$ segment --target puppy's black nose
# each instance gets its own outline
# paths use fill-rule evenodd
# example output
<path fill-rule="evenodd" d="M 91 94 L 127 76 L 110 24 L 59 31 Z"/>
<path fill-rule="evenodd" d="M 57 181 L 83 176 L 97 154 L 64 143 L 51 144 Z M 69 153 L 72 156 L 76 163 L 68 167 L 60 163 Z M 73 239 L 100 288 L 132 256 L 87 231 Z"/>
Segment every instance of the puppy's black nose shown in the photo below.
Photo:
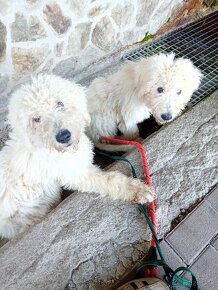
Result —
<path fill-rule="evenodd" d="M 56 136 L 57 143 L 58 142 L 64 144 L 69 142 L 69 141 L 71 137 L 71 132 L 69 130 L 65 129 L 64 130 L 60 130 Z"/>
<path fill-rule="evenodd" d="M 165 113 L 167 114 L 162 114 L 161 117 L 164 121 L 167 121 L 172 119 L 172 114 L 170 113 Z"/>

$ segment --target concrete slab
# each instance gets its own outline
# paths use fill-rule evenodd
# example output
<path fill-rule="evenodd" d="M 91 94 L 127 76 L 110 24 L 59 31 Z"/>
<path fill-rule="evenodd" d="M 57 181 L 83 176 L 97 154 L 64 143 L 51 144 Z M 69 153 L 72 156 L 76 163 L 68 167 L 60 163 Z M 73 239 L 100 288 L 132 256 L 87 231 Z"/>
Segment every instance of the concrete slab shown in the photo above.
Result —
<path fill-rule="evenodd" d="M 206 249 L 199 257 L 191 267 L 191 269 L 196 276 L 197 279 L 199 284 L 200 289 L 205 290 L 217 290 L 218 286 L 217 282 L 218 264 L 218 253 L 213 247 L 209 246 Z"/>
<path fill-rule="evenodd" d="M 213 237 L 217 234 L 218 230 L 218 222 L 217 224 L 218 217 L 218 213 L 209 205 L 205 202 L 202 202 L 195 210 L 191 212 L 189 216 L 182 221 L 167 237 L 166 240 L 179 255 L 183 260 L 186 264 L 190 265 L 194 260 L 207 245 Z"/>
<path fill-rule="evenodd" d="M 212 240 L 210 244 L 215 248 L 218 253 L 218 235 L 216 236 L 215 236 L 213 240 Z"/>
<path fill-rule="evenodd" d="M 207 197 L 205 200 L 207 202 L 218 212 L 218 185 Z"/>
<path fill-rule="evenodd" d="M 183 261 L 179 256 L 167 242 L 168 241 L 163 240 L 160 245 L 164 255 L 166 262 L 169 266 L 170 267 L 174 270 L 179 267 L 183 267 L 182 266 L 186 267 L 186 265 Z M 158 277 L 162 279 L 164 279 L 165 273 L 162 267 L 159 267 L 158 270 Z"/>

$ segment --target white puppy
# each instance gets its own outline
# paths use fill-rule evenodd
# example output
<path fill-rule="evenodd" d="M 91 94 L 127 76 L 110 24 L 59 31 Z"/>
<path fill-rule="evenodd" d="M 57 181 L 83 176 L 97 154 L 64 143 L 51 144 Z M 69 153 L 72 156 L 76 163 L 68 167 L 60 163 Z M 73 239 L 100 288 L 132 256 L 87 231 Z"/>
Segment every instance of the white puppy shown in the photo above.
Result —
<path fill-rule="evenodd" d="M 8 118 L 12 128 L 10 139 L 0 153 L 0 236 L 10 238 L 23 231 L 29 225 L 37 221 L 49 211 L 54 205 L 60 201 L 61 187 L 73 190 L 79 190 L 85 192 L 96 192 L 104 196 L 141 203 L 153 200 L 154 196 L 150 188 L 141 181 L 127 177 L 118 172 L 108 172 L 102 171 L 92 164 L 93 160 L 92 143 L 84 133 L 85 127 L 90 121 L 83 88 L 69 81 L 53 76 L 40 76 L 33 80 L 32 84 L 23 86 L 14 93 L 9 104 L 9 114 Z"/>
<path fill-rule="evenodd" d="M 180 58 L 176 59 L 174 53 L 168 54 L 161 53 L 135 62 L 128 62 L 124 64 L 118 72 L 108 76 L 95 79 L 88 88 L 88 107 L 91 118 L 91 122 L 87 132 L 91 139 L 97 144 L 102 136 L 116 136 L 118 128 L 125 139 L 136 139 L 139 135 L 137 124 L 148 118 L 152 114 L 158 123 L 161 124 L 172 121 L 182 111 L 194 92 L 199 86 L 202 76 L 201 72 L 195 67 L 189 59 Z"/>

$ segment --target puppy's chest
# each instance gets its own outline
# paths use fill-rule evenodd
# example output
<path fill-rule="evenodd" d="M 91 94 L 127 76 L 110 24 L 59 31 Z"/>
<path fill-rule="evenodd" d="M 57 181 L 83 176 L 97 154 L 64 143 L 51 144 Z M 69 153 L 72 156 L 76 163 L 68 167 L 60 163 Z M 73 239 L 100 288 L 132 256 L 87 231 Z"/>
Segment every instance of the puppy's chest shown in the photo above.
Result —
<path fill-rule="evenodd" d="M 19 212 L 21 208 L 22 213 L 30 214 L 34 214 L 34 211 L 45 210 L 51 205 L 54 204 L 60 200 L 60 187 L 56 181 L 51 183 L 47 182 L 40 184 L 31 184 L 24 179 L 20 179 L 8 189 L 11 194 L 6 196 L 3 202 L 4 207 L 8 212 L 4 212 L 5 215 L 13 215 L 15 211 Z"/>
<path fill-rule="evenodd" d="M 145 106 L 144 105 L 140 105 L 138 106 L 134 106 L 129 110 L 131 111 L 124 111 L 126 115 L 126 119 L 130 121 L 135 124 L 139 123 L 146 119 L 150 118 L 150 114 L 151 114 L 150 110 Z"/>
<path fill-rule="evenodd" d="M 60 181 L 66 180 L 73 181 L 77 179 L 84 174 L 92 163 L 93 157 L 93 153 L 91 149 L 91 147 L 89 151 L 85 146 L 81 146 L 77 152 L 73 153 L 74 154 L 70 153 L 59 154 L 56 159 L 54 165 L 55 168 L 57 169 L 56 176 Z"/>

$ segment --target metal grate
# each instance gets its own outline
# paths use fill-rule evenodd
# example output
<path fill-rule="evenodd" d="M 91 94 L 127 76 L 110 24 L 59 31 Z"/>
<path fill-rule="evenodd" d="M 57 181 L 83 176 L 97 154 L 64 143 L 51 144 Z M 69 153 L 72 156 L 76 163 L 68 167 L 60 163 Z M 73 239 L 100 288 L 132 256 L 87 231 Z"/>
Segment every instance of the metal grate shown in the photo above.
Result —
<path fill-rule="evenodd" d="M 201 70 L 204 75 L 200 88 L 194 93 L 187 107 L 193 106 L 218 88 L 218 11 L 216 11 L 200 19 L 159 38 L 148 44 L 146 44 L 138 48 L 123 56 L 122 60 L 130 60 L 134 61 L 146 56 L 150 56 L 160 52 L 175 52 L 177 57 L 185 57 L 190 58 L 197 67 Z"/>

